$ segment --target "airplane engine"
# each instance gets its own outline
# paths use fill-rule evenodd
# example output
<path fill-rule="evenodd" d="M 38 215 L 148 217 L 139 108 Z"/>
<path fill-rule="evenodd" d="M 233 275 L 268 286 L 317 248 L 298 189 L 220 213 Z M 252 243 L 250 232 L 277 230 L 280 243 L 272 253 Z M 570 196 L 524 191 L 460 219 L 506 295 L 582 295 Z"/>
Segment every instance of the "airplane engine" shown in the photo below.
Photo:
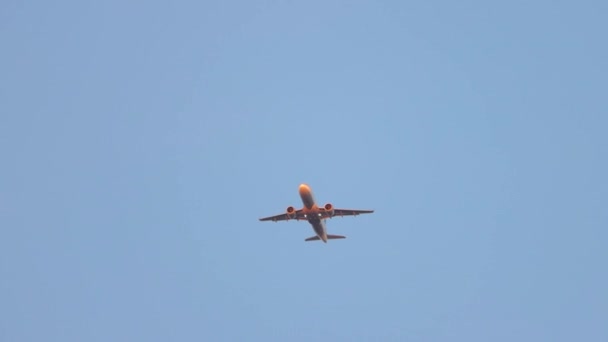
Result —
<path fill-rule="evenodd" d="M 290 206 L 286 209 L 287 215 L 290 219 L 295 219 L 296 217 L 296 210 L 293 206 Z"/>
<path fill-rule="evenodd" d="M 332 204 L 330 203 L 326 203 L 324 207 L 326 213 L 328 217 L 330 217 L 334 216 L 334 208 Z"/>

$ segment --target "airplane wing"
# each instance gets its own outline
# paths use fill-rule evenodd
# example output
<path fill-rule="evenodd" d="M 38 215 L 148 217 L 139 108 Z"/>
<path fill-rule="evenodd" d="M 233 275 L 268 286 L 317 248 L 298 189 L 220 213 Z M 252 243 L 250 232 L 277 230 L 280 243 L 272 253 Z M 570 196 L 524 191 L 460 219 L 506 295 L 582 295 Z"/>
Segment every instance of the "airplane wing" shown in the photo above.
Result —
<path fill-rule="evenodd" d="M 375 211 L 373 210 L 360 210 L 342 209 L 334 209 L 334 217 L 337 216 L 355 216 L 361 214 L 365 214 L 372 213 Z"/>
<path fill-rule="evenodd" d="M 302 210 L 297 210 L 295 213 L 295 217 L 289 217 L 287 213 L 277 215 L 258 219 L 261 221 L 275 221 L 273 222 L 280 221 L 284 221 L 294 219 L 300 220 L 298 219 L 304 219 L 304 215 L 302 214 Z"/>
<path fill-rule="evenodd" d="M 285 213 L 273 216 L 258 219 L 261 221 L 285 221 L 294 219 L 297 220 L 304 220 L 308 219 L 301 209 L 295 212 L 295 216 L 289 217 L 288 213 Z M 372 213 L 375 211 L 373 210 L 363 210 L 341 209 L 334 209 L 334 217 L 339 216 L 356 216 L 356 215 Z M 318 209 L 322 212 L 319 214 L 320 218 L 330 218 L 324 211 L 326 210 L 322 207 Z"/>

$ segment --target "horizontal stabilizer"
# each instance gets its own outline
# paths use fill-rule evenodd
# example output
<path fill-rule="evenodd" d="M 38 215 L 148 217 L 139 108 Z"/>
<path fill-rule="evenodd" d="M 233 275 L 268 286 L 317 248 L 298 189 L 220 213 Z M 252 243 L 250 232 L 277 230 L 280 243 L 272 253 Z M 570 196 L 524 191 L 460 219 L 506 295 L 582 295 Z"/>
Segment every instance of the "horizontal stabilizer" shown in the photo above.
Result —
<path fill-rule="evenodd" d="M 346 238 L 345 236 L 335 235 L 327 235 L 327 239 L 342 239 Z M 312 236 L 314 237 L 310 237 L 306 239 L 304 240 L 306 241 L 315 241 L 320 240 L 319 236 Z"/>

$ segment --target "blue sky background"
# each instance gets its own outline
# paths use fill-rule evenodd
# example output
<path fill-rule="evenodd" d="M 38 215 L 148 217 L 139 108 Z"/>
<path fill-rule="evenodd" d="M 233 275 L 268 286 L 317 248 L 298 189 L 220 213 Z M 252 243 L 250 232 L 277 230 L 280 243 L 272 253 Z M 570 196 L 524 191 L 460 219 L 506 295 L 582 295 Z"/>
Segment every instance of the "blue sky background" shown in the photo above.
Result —
<path fill-rule="evenodd" d="M 607 1 L 425 1 L 413 2 L 391 1 L 8 1 L 0 3 L 0 341 L 373 341 L 608 341 L 607 93 Z M 262 223 L 257 218 L 282 212 L 290 205 L 301 206 L 297 188 L 302 181 L 311 185 L 318 201 L 339 207 L 377 210 L 373 215 L 328 220 L 328 232 L 349 237 L 326 244 L 302 241 L 314 233 L 306 222 Z"/>

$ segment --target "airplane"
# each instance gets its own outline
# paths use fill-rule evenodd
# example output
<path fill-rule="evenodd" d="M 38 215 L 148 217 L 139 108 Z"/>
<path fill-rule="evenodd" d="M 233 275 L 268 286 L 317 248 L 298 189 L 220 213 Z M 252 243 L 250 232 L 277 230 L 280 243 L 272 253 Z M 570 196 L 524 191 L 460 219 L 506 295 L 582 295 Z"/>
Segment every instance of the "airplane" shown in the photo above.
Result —
<path fill-rule="evenodd" d="M 302 209 L 296 210 L 292 205 L 286 209 L 286 213 L 259 219 L 261 221 L 287 221 L 291 219 L 300 220 L 307 220 L 311 225 L 316 234 L 315 236 L 305 239 L 305 241 L 316 241 L 321 240 L 326 244 L 328 239 L 343 239 L 345 236 L 327 234 L 325 223 L 325 219 L 337 216 L 355 216 L 361 214 L 373 213 L 373 210 L 361 210 L 339 209 L 334 208 L 332 204 L 328 203 L 321 207 L 317 206 L 311 188 L 306 184 L 299 185 L 299 193 L 304 205 Z"/>

